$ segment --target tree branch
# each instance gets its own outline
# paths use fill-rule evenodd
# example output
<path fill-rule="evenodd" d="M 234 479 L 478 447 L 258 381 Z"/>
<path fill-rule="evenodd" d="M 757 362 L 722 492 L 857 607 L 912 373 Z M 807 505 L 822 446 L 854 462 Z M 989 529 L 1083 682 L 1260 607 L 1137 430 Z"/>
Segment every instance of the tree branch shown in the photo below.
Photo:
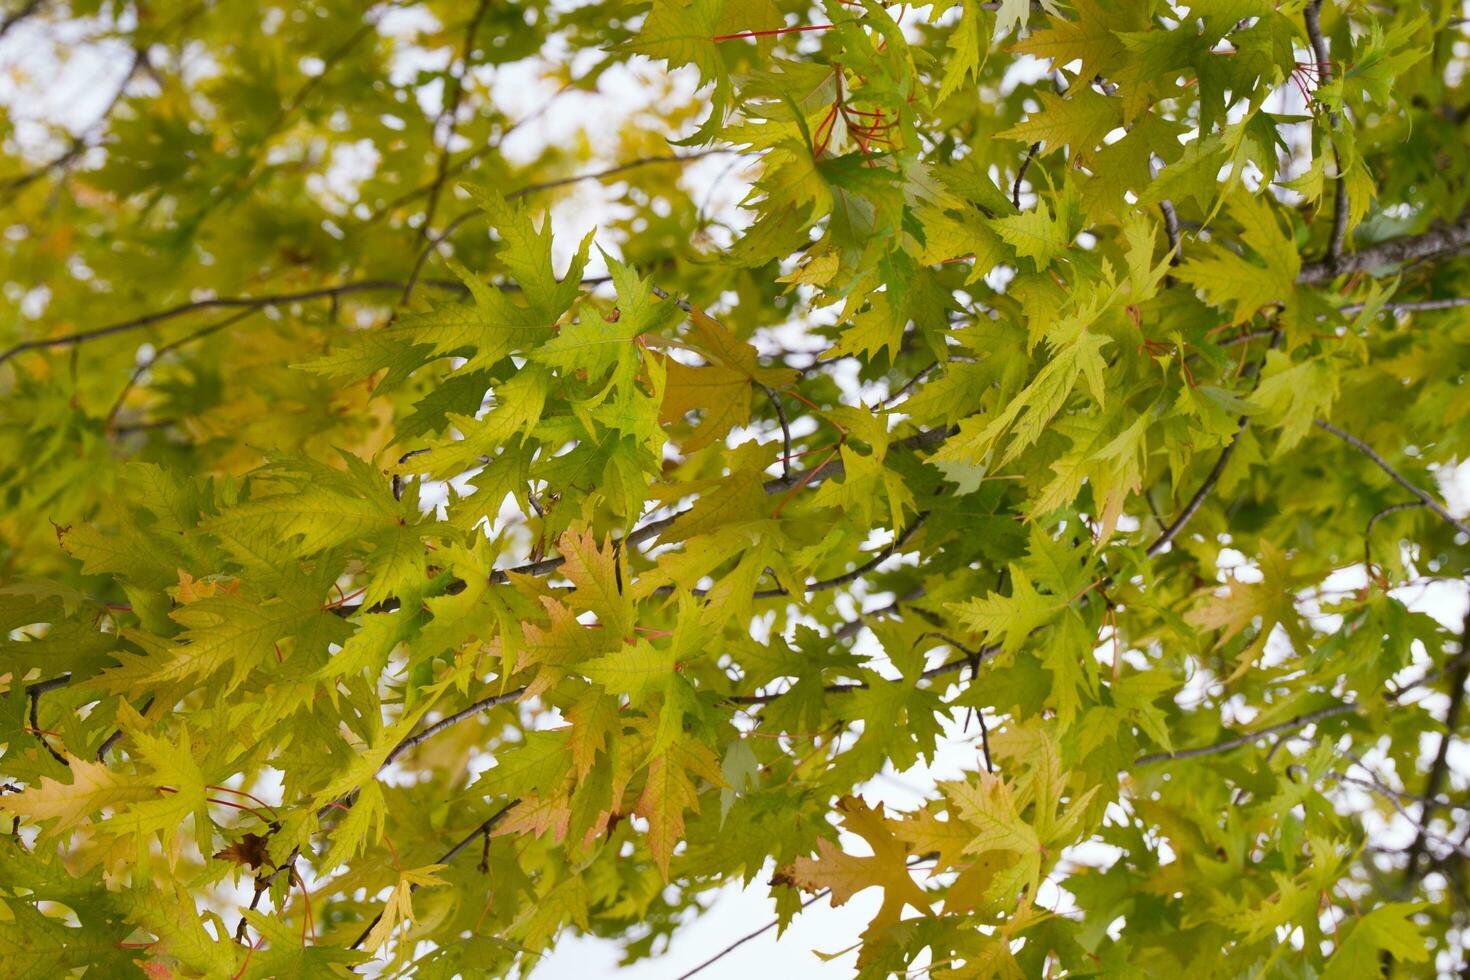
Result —
<path fill-rule="evenodd" d="M 688 980 L 746 943 L 751 941 L 779 925 L 780 919 L 776 918 L 759 928 L 745 935 L 731 943 L 723 949 L 688 971 L 681 974 L 675 980 Z M 805 909 L 827 895 L 830 891 L 823 887 L 801 903 L 800 908 Z"/>
<path fill-rule="evenodd" d="M 434 128 L 447 119 L 448 124 L 442 149 L 438 158 L 435 178 L 430 186 L 424 221 L 421 232 L 426 239 L 430 234 L 432 224 L 443 188 L 447 179 L 452 145 L 457 123 L 457 114 L 464 92 L 464 78 L 468 73 L 476 35 L 489 6 L 489 0 L 480 0 L 467 28 L 462 51 L 459 58 L 460 74 L 453 78 L 453 94 L 445 99 Z"/>
<path fill-rule="evenodd" d="M 1374 574 L 1374 563 L 1372 559 L 1372 546 L 1371 535 L 1376 525 L 1383 519 L 1393 514 L 1407 510 L 1420 508 L 1426 506 L 1422 500 L 1418 500 L 1392 505 L 1386 507 L 1372 515 L 1365 528 L 1364 535 L 1364 558 L 1365 566 L 1370 576 Z"/>
<path fill-rule="evenodd" d="M 0 364 L 22 353 L 33 350 L 70 346 L 155 325 L 194 312 L 213 309 L 247 308 L 253 310 L 290 303 L 364 292 L 398 290 L 402 285 L 401 281 L 370 279 L 328 287 L 322 287 L 291 293 L 274 294 L 256 297 L 219 297 L 185 303 L 160 311 L 91 330 L 22 342 L 0 353 Z"/>
<path fill-rule="evenodd" d="M 1159 207 L 1164 220 L 1166 233 L 1171 249 L 1170 266 L 1177 266 L 1182 259 L 1182 239 L 1178 214 L 1171 201 L 1165 199 L 1160 202 Z"/>
<path fill-rule="evenodd" d="M 1360 451 L 1402 487 L 1414 495 L 1427 507 L 1445 522 L 1459 532 L 1470 536 L 1470 526 L 1454 517 L 1428 494 L 1402 475 L 1369 446 L 1357 438 L 1321 419 L 1316 419 L 1313 424 L 1334 435 Z"/>
<path fill-rule="evenodd" d="M 1334 164 L 1337 172 L 1334 178 L 1334 212 L 1325 265 L 1334 270 L 1340 269 L 1343 249 L 1346 239 L 1349 213 L 1348 196 L 1341 156 L 1334 142 L 1333 147 Z M 1332 84 L 1333 74 L 1327 44 L 1320 25 L 1320 12 L 1322 0 L 1310 0 L 1303 12 L 1306 29 L 1316 63 L 1318 87 Z M 1339 120 L 1336 111 L 1328 111 L 1329 135 L 1338 128 Z"/>
<path fill-rule="evenodd" d="M 405 298 L 399 299 L 402 306 L 420 281 L 461 292 L 461 285 L 443 280 L 421 280 L 420 275 L 424 263 L 434 248 L 467 220 L 482 212 L 472 211 L 459 216 L 421 252 L 409 281 L 372 279 L 291 293 L 257 297 L 223 297 L 187 303 L 101 328 L 53 337 L 22 342 L 0 353 L 0 365 L 25 351 L 69 346 L 149 326 L 200 310 L 244 307 L 259 308 L 291 302 L 345 295 L 360 292 L 401 290 Z M 706 156 L 733 151 L 715 149 L 687 155 L 648 157 L 599 171 L 528 185 L 507 195 L 512 198 L 588 180 L 600 179 L 630 170 L 659 163 L 692 161 Z M 600 278 L 588 282 L 605 281 Z"/>
<path fill-rule="evenodd" d="M 527 689 L 523 686 L 513 690 L 482 699 L 405 738 L 391 749 L 378 771 L 381 772 L 394 762 L 397 758 L 443 731 L 466 719 L 495 707 L 518 700 Z"/>
<path fill-rule="evenodd" d="M 1448 773 L 1448 753 L 1458 728 L 1465 701 L 1467 681 L 1470 677 L 1470 612 L 1466 613 L 1462 627 L 1460 649 L 1447 667 L 1450 685 L 1448 706 L 1445 718 L 1445 727 L 1427 777 L 1418 822 L 1419 829 L 1407 852 L 1405 872 L 1405 889 L 1411 888 L 1425 872 L 1420 867 L 1420 858 L 1424 852 L 1438 793 Z"/>
<path fill-rule="evenodd" d="M 1380 309 L 1380 313 L 1417 312 L 1443 310 L 1470 306 L 1470 296 L 1463 296 L 1419 301 L 1409 301 L 1384 304 Z M 1362 311 L 1367 304 L 1355 303 L 1340 307 L 1338 312 L 1345 315 L 1352 315 Z"/>
<path fill-rule="evenodd" d="M 758 387 L 764 392 L 776 413 L 783 436 L 782 477 L 789 479 L 791 475 L 792 439 L 789 425 L 784 406 L 778 393 L 767 385 L 757 383 Z"/>
<path fill-rule="evenodd" d="M 1281 733 L 1294 731 L 1313 723 L 1328 718 L 1356 712 L 1359 706 L 1354 703 L 1341 703 L 1311 712 L 1300 714 L 1286 721 L 1208 745 L 1179 751 L 1147 754 L 1136 759 L 1133 766 L 1140 767 L 1164 761 L 1174 761 L 1195 758 L 1227 752 L 1249 745 L 1262 738 Z"/>
<path fill-rule="evenodd" d="M 258 312 L 260 307 L 250 307 L 158 347 L 146 362 L 138 365 L 114 401 L 105 419 L 105 424 L 110 427 L 124 403 L 128 395 L 138 383 L 140 378 L 167 354 L 191 343 L 223 330 Z"/>
<path fill-rule="evenodd" d="M 447 864 L 477 838 L 491 832 L 520 801 L 512 800 L 503 806 L 442 855 L 434 864 Z M 382 918 L 381 910 L 368 924 L 348 948 L 355 949 L 359 947 Z M 417 890 L 418 884 L 410 884 L 410 892 Z"/>
<path fill-rule="evenodd" d="M 69 767 L 69 763 L 66 757 L 57 751 L 49 742 L 40 726 L 38 718 L 39 693 L 33 689 L 28 692 L 30 701 L 29 708 L 29 716 L 31 733 L 45 748 L 52 757 L 63 765 Z"/>
<path fill-rule="evenodd" d="M 844 466 L 840 460 L 835 459 L 815 472 L 805 470 L 787 477 L 773 478 L 762 484 L 766 495 L 776 495 L 799 485 L 813 487 L 844 474 Z M 692 510 L 693 506 L 641 525 L 616 543 L 620 547 L 629 547 L 655 538 Z M 564 561 L 562 557 L 556 556 L 493 572 L 488 580 L 492 584 L 504 584 L 510 581 L 509 575 L 516 574 L 537 576 L 548 574 L 560 568 Z M 894 443 L 892 448 L 911 450 L 927 448 L 941 444 L 950 431 L 943 426 L 918 433 Z M 387 612 L 398 608 L 397 599 L 388 599 L 370 608 L 368 612 Z M 333 607 L 333 612 L 344 617 L 356 614 L 362 607 L 358 605 L 345 604 Z M 446 587 L 446 594 L 459 594 L 465 587 L 465 583 L 456 580 Z"/>
<path fill-rule="evenodd" d="M 142 48 L 137 48 L 127 71 L 116 91 L 98 117 L 79 134 L 73 138 L 68 149 L 56 157 L 27 172 L 0 183 L 0 187 L 7 191 L 18 191 L 58 169 L 66 168 L 85 151 L 90 148 L 87 133 L 106 122 L 122 99 L 129 85 L 140 67 L 145 63 L 146 51 Z M 25 10 L 0 25 L 0 36 L 11 26 L 14 21 L 32 11 L 36 5 L 32 4 L 31 10 Z"/>
<path fill-rule="evenodd" d="M 1154 557 L 1176 537 L 1198 511 L 1207 497 L 1212 493 L 1249 424 L 1249 414 L 1243 414 L 1239 417 L 1237 430 L 1231 441 L 1222 452 L 1200 486 L 1176 519 L 1148 546 L 1145 553 L 1149 557 Z M 1274 348 L 1281 336 L 1279 328 L 1273 328 L 1271 332 L 1272 339 L 1268 349 Z"/>
<path fill-rule="evenodd" d="M 1300 284 L 1316 283 L 1337 277 L 1389 266 L 1395 266 L 1414 261 L 1440 258 L 1456 254 L 1470 245 L 1470 218 L 1463 218 L 1456 224 L 1436 228 L 1423 234 L 1392 239 L 1342 257 L 1334 267 L 1325 262 L 1306 264 L 1297 278 Z"/>
<path fill-rule="evenodd" d="M 598 171 L 540 182 L 524 186 L 507 194 L 506 199 L 513 200 L 535 193 L 585 181 L 601 179 L 647 166 L 663 163 L 682 164 L 714 155 L 739 152 L 725 149 L 709 149 L 681 155 L 672 154 L 644 157 Z M 417 255 L 407 283 L 399 302 L 399 306 L 407 306 L 424 266 L 439 246 L 468 221 L 484 214 L 480 208 L 474 208 L 458 214 L 438 235 L 428 236 L 428 242 Z"/>
<path fill-rule="evenodd" d="M 1020 210 L 1020 197 L 1023 180 L 1036 154 L 1041 146 L 1040 141 L 1031 143 L 1026 155 L 1018 169 L 1013 184 L 1011 199 L 1014 207 Z"/>
<path fill-rule="evenodd" d="M 804 591 L 809 594 L 842 586 L 858 579 L 887 559 L 904 546 L 907 542 L 920 528 L 929 515 L 925 512 L 919 514 L 901 534 L 895 536 L 894 540 L 884 547 L 874 552 L 866 562 L 843 574 L 826 579 L 813 581 L 805 584 Z M 779 597 L 789 595 L 788 589 L 778 587 L 773 589 L 759 590 L 753 594 L 753 598 L 760 599 Z"/>

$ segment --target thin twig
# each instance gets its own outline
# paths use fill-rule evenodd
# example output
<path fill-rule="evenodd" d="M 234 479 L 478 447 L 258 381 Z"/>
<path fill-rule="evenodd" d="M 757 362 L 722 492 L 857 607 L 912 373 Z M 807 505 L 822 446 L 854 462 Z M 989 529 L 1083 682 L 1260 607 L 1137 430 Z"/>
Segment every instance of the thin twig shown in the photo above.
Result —
<path fill-rule="evenodd" d="M 543 116 L 559 98 L 572 88 L 572 82 L 562 86 L 539 107 L 516 120 L 502 130 L 494 141 L 484 142 L 448 167 L 447 176 L 454 176 L 463 172 L 488 153 L 497 150 L 509 136 L 523 126 Z M 429 192 L 435 184 L 435 180 L 431 179 L 383 205 L 363 220 L 363 225 L 370 225 L 412 200 Z"/>
<path fill-rule="evenodd" d="M 434 863 L 439 864 L 447 864 L 477 838 L 492 831 L 520 801 L 512 799 L 447 851 Z M 356 939 L 350 944 L 349 949 L 356 949 L 364 942 L 369 934 L 382 918 L 381 910 L 367 925 Z M 410 884 L 410 891 L 417 891 L 418 884 Z"/>
<path fill-rule="evenodd" d="M 1418 498 L 1429 509 L 1457 531 L 1470 537 L 1470 526 L 1453 516 L 1428 494 L 1406 478 L 1380 456 L 1376 451 L 1356 437 L 1340 429 L 1321 419 L 1316 419 L 1313 424 L 1334 435 L 1360 451 L 1402 487 Z"/>
<path fill-rule="evenodd" d="M 175 350 L 225 329 L 258 312 L 258 306 L 243 310 L 191 333 L 158 347 L 146 362 L 138 364 L 129 379 L 116 398 L 105 418 L 105 425 L 110 427 L 124 403 L 128 395 L 138 383 L 140 378 L 165 356 Z"/>
<path fill-rule="evenodd" d="M 783 477 L 768 479 L 762 486 L 768 496 L 782 493 L 797 485 L 813 487 L 842 475 L 845 469 L 839 459 L 820 467 L 818 473 L 806 470 L 792 474 L 790 478 Z M 645 522 L 619 541 L 619 547 L 630 547 L 656 538 L 692 510 L 692 506 L 655 520 Z M 506 584 L 513 574 L 539 576 L 554 572 L 562 566 L 564 558 L 555 556 L 492 572 L 488 582 L 492 584 Z M 942 425 L 895 442 L 891 448 L 910 450 L 931 448 L 942 443 L 950 430 Z M 345 617 L 355 614 L 363 608 L 359 605 L 344 604 L 332 607 L 334 614 Z M 387 612 L 398 608 L 398 600 L 389 598 L 370 608 L 368 612 Z M 446 594 L 461 593 L 466 586 L 463 581 L 453 581 L 445 587 Z"/>
<path fill-rule="evenodd" d="M 40 694 L 32 690 L 29 694 L 30 699 L 29 710 L 30 729 L 32 734 L 46 749 L 52 757 L 63 765 L 69 767 L 68 759 L 60 753 L 50 744 L 41 728 L 38 718 L 38 707 Z"/>
<path fill-rule="evenodd" d="M 721 149 L 709 149 L 690 154 L 649 156 L 598 171 L 530 184 L 508 193 L 505 198 L 512 200 L 536 193 L 585 181 L 601 179 L 643 167 L 663 163 L 686 163 L 716 154 L 735 152 Z M 480 209 L 476 208 L 458 214 L 438 235 L 426 236 L 429 240 L 417 255 L 409 277 L 399 301 L 399 306 L 406 306 L 410 300 L 426 262 L 442 243 L 467 222 L 485 213 Z"/>
<path fill-rule="evenodd" d="M 1241 414 L 1235 435 L 1219 456 L 1209 473 L 1179 515 L 1146 549 L 1146 556 L 1154 557 L 1175 538 L 1194 516 L 1217 484 L 1249 424 L 1249 415 Z M 1273 330 L 1270 348 L 1274 347 L 1280 336 L 1280 330 Z"/>
<path fill-rule="evenodd" d="M 782 476 L 785 480 L 791 477 L 792 439 L 789 425 L 785 410 L 779 393 L 766 385 L 757 383 L 768 398 L 777 416 L 783 437 Z"/>
<path fill-rule="evenodd" d="M 97 758 L 99 762 L 104 761 L 106 754 L 123 736 L 122 728 L 118 728 L 113 731 L 100 745 L 97 751 Z M 146 715 L 154 703 L 155 697 L 149 697 L 139 713 Z"/>
<path fill-rule="evenodd" d="M 56 170 L 67 168 L 84 152 L 92 146 L 87 134 L 101 126 L 106 122 L 123 98 L 128 87 L 138 70 L 145 63 L 146 49 L 137 48 L 127 71 L 116 91 L 98 117 L 78 135 L 73 138 L 68 149 L 56 157 L 23 174 L 5 181 L 0 187 L 8 191 L 18 191 Z M 10 25 L 10 20 L 0 30 L 0 36 Z"/>
<path fill-rule="evenodd" d="M 765 925 L 741 937 L 690 970 L 680 975 L 676 980 L 688 980 L 746 943 L 752 941 L 780 924 L 779 916 Z M 830 891 L 823 887 L 801 903 L 800 908 L 805 909 L 827 895 Z"/>
<path fill-rule="evenodd" d="M 22 342 L 0 353 L 0 364 L 26 351 L 71 346 L 97 339 L 147 327 L 195 312 L 212 309 L 247 308 L 253 310 L 290 303 L 361 292 L 398 290 L 402 287 L 402 281 L 371 279 L 289 293 L 275 294 L 256 297 L 219 297 L 185 303 L 167 309 L 106 326 L 68 334 Z"/>
<path fill-rule="evenodd" d="M 887 559 L 904 546 L 907 542 L 920 528 L 928 516 L 927 511 L 919 514 L 900 535 L 896 535 L 892 542 L 872 554 L 870 558 L 862 564 L 843 574 L 826 579 L 809 582 L 803 587 L 806 594 L 833 589 L 857 580 Z M 778 587 L 773 589 L 761 590 L 754 593 L 753 598 L 759 599 L 779 597 L 790 595 L 787 589 Z"/>
<path fill-rule="evenodd" d="M 1402 511 L 1421 508 L 1427 505 L 1421 500 L 1390 505 L 1377 512 L 1369 519 L 1364 532 L 1364 557 L 1365 567 L 1371 576 L 1375 567 L 1372 558 L 1372 542 L 1371 535 L 1377 523 L 1386 517 Z"/>
<path fill-rule="evenodd" d="M 1313 723 L 1328 718 L 1356 712 L 1359 706 L 1354 703 L 1341 703 L 1311 712 L 1300 714 L 1280 723 L 1204 746 L 1171 752 L 1152 753 L 1137 758 L 1134 763 L 1135 767 L 1147 766 L 1158 762 L 1183 760 L 1227 752 L 1252 744 L 1262 738 L 1283 732 L 1294 731 Z"/>
<path fill-rule="evenodd" d="M 445 730 L 472 716 L 485 712 L 497 706 L 512 702 L 520 698 L 526 691 L 525 686 L 520 688 L 482 699 L 448 716 L 416 733 L 406 737 L 388 753 L 379 771 L 390 765 L 400 756 Z"/>
<path fill-rule="evenodd" d="M 1346 239 L 1349 214 L 1348 196 L 1341 155 L 1334 142 L 1333 153 L 1336 172 L 1334 179 L 1334 207 L 1332 228 L 1325 263 L 1335 270 L 1340 266 L 1343 249 Z M 1333 75 L 1327 44 L 1320 25 L 1320 13 L 1322 0 L 1310 0 L 1303 12 L 1306 29 L 1316 63 L 1318 78 L 1318 87 L 1331 84 Z M 1334 132 L 1339 126 L 1338 113 L 1330 110 L 1328 114 L 1329 129 Z"/>
<path fill-rule="evenodd" d="M 1433 817 L 1437 796 L 1449 770 L 1448 754 L 1459 727 L 1465 699 L 1467 682 L 1470 678 L 1470 611 L 1463 620 L 1460 649 L 1447 667 L 1450 688 L 1443 732 L 1428 774 L 1418 821 L 1419 830 L 1407 853 L 1405 871 L 1405 890 L 1411 888 L 1423 874 L 1419 860 L 1425 849 L 1429 825 Z"/>
<path fill-rule="evenodd" d="M 1031 144 L 1023 161 L 1019 167 L 1013 184 L 1012 199 L 1013 204 L 1019 211 L 1020 207 L 1020 198 L 1022 182 L 1042 142 L 1038 141 Z"/>
<path fill-rule="evenodd" d="M 444 184 L 447 179 L 452 146 L 457 123 L 457 116 L 463 95 L 465 78 L 469 71 L 469 64 L 479 26 L 488 9 L 489 0 L 480 0 L 467 28 L 462 51 L 458 60 L 460 75 L 452 76 L 453 92 L 444 99 L 444 104 L 434 125 L 435 130 L 447 119 L 448 124 L 441 151 L 438 158 L 435 178 L 429 189 L 429 198 L 421 231 L 424 237 L 428 238 Z"/>

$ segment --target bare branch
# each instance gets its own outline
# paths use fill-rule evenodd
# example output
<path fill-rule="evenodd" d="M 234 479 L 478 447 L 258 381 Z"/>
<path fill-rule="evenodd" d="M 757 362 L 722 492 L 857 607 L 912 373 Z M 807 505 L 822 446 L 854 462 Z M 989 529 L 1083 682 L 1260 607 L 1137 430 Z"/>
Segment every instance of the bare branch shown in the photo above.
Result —
<path fill-rule="evenodd" d="M 512 800 L 503 806 L 442 855 L 434 864 L 447 864 L 477 838 L 491 832 L 520 801 Z M 367 925 L 356 939 L 350 944 L 349 949 L 356 949 L 365 941 L 368 935 L 382 918 L 381 910 Z M 410 891 L 417 891 L 418 884 L 410 884 Z"/>
<path fill-rule="evenodd" d="M 1410 301 L 1384 304 L 1380 309 L 1380 313 L 1399 313 L 1443 310 L 1470 306 L 1470 296 L 1463 296 L 1419 301 Z M 1338 312 L 1345 315 L 1352 315 L 1362 311 L 1367 304 L 1355 303 L 1341 307 Z"/>
<path fill-rule="evenodd" d="M 807 470 L 784 477 L 767 480 L 763 485 L 766 495 L 775 495 L 797 486 L 813 487 L 842 475 L 845 470 L 840 460 L 834 460 L 814 473 Z M 618 542 L 618 547 L 629 547 L 656 538 L 693 508 L 687 508 L 641 525 Z M 493 572 L 489 580 L 491 584 L 506 584 L 511 574 L 538 576 L 548 574 L 561 567 L 565 559 L 556 556 Z M 928 448 L 941 444 L 950 431 L 944 427 L 936 427 L 895 442 L 892 447 L 908 450 Z M 345 604 L 333 607 L 333 613 L 346 617 L 356 613 L 362 608 L 358 605 Z M 391 611 L 399 607 L 396 599 L 388 599 L 370 608 L 369 612 Z M 465 588 L 464 582 L 451 582 L 446 588 L 447 594 L 457 594 Z"/>
<path fill-rule="evenodd" d="M 158 347 L 147 361 L 138 365 L 114 401 L 105 419 L 105 424 L 110 427 L 124 403 L 128 395 L 138 383 L 140 378 L 166 355 L 175 350 L 225 329 L 258 312 L 259 307 L 252 307 L 241 311 L 175 340 Z"/>
<path fill-rule="evenodd" d="M 378 772 L 380 772 L 395 761 L 398 757 L 416 747 L 434 736 L 466 719 L 498 706 L 515 701 L 526 692 L 525 686 L 480 700 L 448 716 L 416 733 L 407 736 L 389 752 Z"/>
<path fill-rule="evenodd" d="M 452 145 L 457 124 L 457 116 L 464 90 L 464 78 L 468 73 L 476 36 L 480 25 L 489 7 L 489 0 L 480 0 L 467 28 L 463 46 L 458 62 L 460 69 L 459 75 L 452 77 L 453 85 L 452 93 L 446 98 L 434 125 L 434 129 L 447 120 L 447 129 L 438 159 L 435 178 L 430 186 L 424 221 L 421 232 L 424 237 L 429 237 L 432 224 L 443 188 L 447 179 Z"/>
<path fill-rule="evenodd" d="M 1407 852 L 1405 872 L 1405 889 L 1411 888 L 1424 872 L 1419 863 L 1430 834 L 1428 827 L 1433 817 L 1437 797 L 1449 770 L 1448 753 L 1459 727 L 1465 699 L 1467 682 L 1470 678 L 1470 612 L 1463 621 L 1459 650 L 1446 668 L 1450 683 L 1449 700 L 1444 723 L 1445 727 L 1427 777 L 1417 825 L 1419 829 Z"/>
<path fill-rule="evenodd" d="M 134 56 L 125 75 L 114 94 L 98 117 L 80 134 L 74 137 L 69 148 L 56 157 L 25 173 L 0 183 L 0 187 L 8 191 L 18 191 L 56 170 L 67 168 L 84 152 L 93 145 L 89 141 L 88 133 L 100 127 L 107 121 L 122 99 L 133 78 L 146 61 L 146 51 L 142 47 L 134 50 Z M 0 36 L 11 26 L 14 21 L 31 11 L 23 11 L 0 26 Z"/>
<path fill-rule="evenodd" d="M 1334 267 L 1326 262 L 1318 262 L 1305 265 L 1298 277 L 1298 282 L 1304 284 L 1316 283 L 1344 275 L 1412 262 L 1452 256 L 1470 246 L 1470 218 L 1463 218 L 1457 224 L 1439 227 L 1422 234 L 1392 239 L 1342 257 Z"/>
<path fill-rule="evenodd" d="M 767 385 L 757 384 L 769 400 L 777 416 L 783 437 L 782 478 L 789 479 L 791 475 L 792 441 L 789 425 L 785 410 L 779 394 Z"/>
<path fill-rule="evenodd" d="M 535 193 L 587 181 L 601 179 L 655 164 L 668 163 L 682 164 L 714 155 L 737 152 L 723 149 L 710 149 L 688 154 L 649 156 L 593 172 L 526 185 L 507 194 L 507 199 L 513 200 Z M 424 228 L 428 242 L 418 253 L 399 302 L 399 306 L 406 306 L 411 298 L 423 269 L 429 258 L 453 233 L 472 219 L 484 215 L 483 211 L 476 208 L 460 213 L 437 235 L 427 235 L 427 223 Z"/>
<path fill-rule="evenodd" d="M 38 709 L 40 694 L 34 690 L 30 690 L 29 716 L 31 733 L 45 748 L 52 757 L 63 765 L 70 767 L 67 758 L 57 751 L 49 742 L 40 726 L 38 718 Z"/>
<path fill-rule="evenodd" d="M 275 294 L 256 297 L 218 297 L 181 304 L 164 310 L 99 328 L 63 335 L 22 342 L 0 353 L 0 364 L 26 351 L 71 346 L 109 336 L 144 328 L 195 312 L 213 309 L 246 308 L 254 310 L 291 303 L 363 292 L 398 290 L 402 285 L 400 281 L 372 279 L 290 293 Z"/>
<path fill-rule="evenodd" d="M 1201 507 L 1205 499 L 1212 493 L 1249 424 L 1249 415 L 1243 413 L 1238 420 L 1237 430 L 1231 441 L 1220 454 L 1211 470 L 1179 515 L 1146 549 L 1146 556 L 1154 557 L 1168 545 L 1189 522 Z M 1270 348 L 1274 348 L 1280 337 L 1280 329 L 1273 329 Z"/>
<path fill-rule="evenodd" d="M 751 941 L 779 925 L 780 919 L 778 918 L 736 940 L 687 972 L 680 974 L 677 980 L 688 980 L 746 943 Z M 827 895 L 830 891 L 824 887 L 802 902 L 800 908 L 805 909 Z"/>
<path fill-rule="evenodd" d="M 1454 517 L 1427 493 L 1411 482 L 1389 464 L 1372 448 L 1357 438 L 1321 419 L 1316 419 L 1313 424 L 1338 437 L 1364 454 L 1397 483 L 1418 498 L 1429 509 L 1457 531 L 1470 537 L 1470 526 Z"/>
<path fill-rule="evenodd" d="M 1334 177 L 1334 204 L 1333 221 L 1325 264 L 1333 270 L 1338 270 L 1341 264 L 1343 248 L 1346 240 L 1349 211 L 1347 190 L 1343 172 L 1341 155 L 1334 144 L 1333 150 L 1336 173 Z M 1306 29 L 1315 60 L 1319 87 L 1333 82 L 1333 72 L 1326 41 L 1320 26 L 1320 13 L 1322 0 L 1310 0 L 1303 12 Z M 1338 114 L 1334 111 L 1328 111 L 1329 130 L 1337 130 L 1339 123 Z"/>
<path fill-rule="evenodd" d="M 1182 240 L 1179 220 L 1176 210 L 1171 201 L 1165 199 L 1160 202 L 1159 207 L 1164 219 L 1166 232 L 1171 249 L 1170 266 L 1177 266 L 1182 258 Z"/>
<path fill-rule="evenodd" d="M 1014 180 L 1012 192 L 1012 203 L 1019 211 L 1020 207 L 1020 198 L 1022 182 L 1036 154 L 1042 145 L 1039 141 L 1031 144 L 1025 157 L 1018 169 Z"/>
<path fill-rule="evenodd" d="M 1359 706 L 1352 703 L 1342 703 L 1298 715 L 1286 721 L 1205 746 L 1172 752 L 1163 752 L 1144 755 L 1135 760 L 1134 767 L 1147 766 L 1158 762 L 1183 760 L 1227 752 L 1252 744 L 1262 738 L 1285 732 L 1295 731 L 1308 725 L 1328 718 L 1356 712 Z"/>
<path fill-rule="evenodd" d="M 892 542 L 875 552 L 866 562 L 847 572 L 831 578 L 809 582 L 803 587 L 806 593 L 823 591 L 842 586 L 860 578 L 902 548 L 907 542 L 920 528 L 929 515 L 925 512 L 919 514 L 901 534 L 896 536 Z M 752 597 L 758 599 L 779 597 L 789 595 L 785 587 L 758 591 Z"/>
<path fill-rule="evenodd" d="M 1402 511 L 1424 507 L 1425 503 L 1421 499 L 1389 506 L 1377 512 L 1369 519 L 1364 532 L 1364 560 L 1366 568 L 1371 576 L 1375 567 L 1372 557 L 1372 542 L 1371 535 L 1377 523 L 1386 517 Z"/>

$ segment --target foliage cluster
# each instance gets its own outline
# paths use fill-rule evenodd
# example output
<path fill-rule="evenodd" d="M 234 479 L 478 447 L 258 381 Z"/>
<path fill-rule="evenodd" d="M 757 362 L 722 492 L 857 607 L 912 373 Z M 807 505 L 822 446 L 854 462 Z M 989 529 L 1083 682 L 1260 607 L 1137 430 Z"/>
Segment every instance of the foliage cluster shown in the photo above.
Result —
<path fill-rule="evenodd" d="M 1461 3 L 1348 0 L 938 0 L 922 8 L 867 0 L 654 0 L 648 2 L 8 0 L 0 44 L 50 28 L 127 55 L 131 70 L 96 124 L 37 157 L 0 118 L 0 581 L 0 813 L 0 971 L 9 976 L 329 977 L 365 968 L 422 978 L 523 973 L 568 930 L 618 938 L 630 959 L 653 955 L 729 882 L 769 881 L 782 928 L 811 896 L 882 892 L 854 959 L 861 975 L 1311 977 L 1434 976 L 1466 968 L 1470 798 L 1449 762 L 1463 747 L 1470 642 L 1405 599 L 1466 574 L 1468 529 L 1435 480 L 1470 451 L 1470 37 Z M 696 80 L 621 123 L 517 157 L 505 142 L 537 119 L 510 113 L 496 93 L 539 71 L 573 100 L 657 70 Z M 907 812 L 876 805 L 863 788 L 961 744 L 967 764 Z M 684 168 L 720 155 L 754 174 L 737 223 L 710 214 Z M 556 227 L 551 205 L 598 181 L 617 192 L 611 216 L 582 240 Z"/>

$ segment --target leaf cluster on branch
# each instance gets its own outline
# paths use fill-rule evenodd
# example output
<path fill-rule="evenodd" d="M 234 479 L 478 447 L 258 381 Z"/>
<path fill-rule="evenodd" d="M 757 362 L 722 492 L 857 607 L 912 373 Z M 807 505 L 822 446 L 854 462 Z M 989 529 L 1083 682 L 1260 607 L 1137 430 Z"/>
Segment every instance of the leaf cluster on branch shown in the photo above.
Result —
<path fill-rule="evenodd" d="M 1162 2 L 655 0 L 630 4 L 46 2 L 0 4 L 0 63 L 27 44 L 126 58 L 88 127 L 36 142 L 14 104 L 0 118 L 0 821 L 0 972 L 7 976 L 521 976 L 575 932 L 617 941 L 628 960 L 661 955 L 726 886 L 769 887 L 774 924 L 675 966 L 695 974 L 824 898 L 882 897 L 845 961 L 861 976 L 1436 976 L 1470 969 L 1470 793 L 1463 758 L 1470 624 L 1432 618 L 1416 597 L 1464 590 L 1470 523 L 1451 489 L 1470 438 L 1470 41 L 1459 6 L 1323 0 Z M 907 772 L 923 799 L 885 805 L 881 780 Z M 581 117 L 576 138 L 546 138 L 538 126 Z"/>

